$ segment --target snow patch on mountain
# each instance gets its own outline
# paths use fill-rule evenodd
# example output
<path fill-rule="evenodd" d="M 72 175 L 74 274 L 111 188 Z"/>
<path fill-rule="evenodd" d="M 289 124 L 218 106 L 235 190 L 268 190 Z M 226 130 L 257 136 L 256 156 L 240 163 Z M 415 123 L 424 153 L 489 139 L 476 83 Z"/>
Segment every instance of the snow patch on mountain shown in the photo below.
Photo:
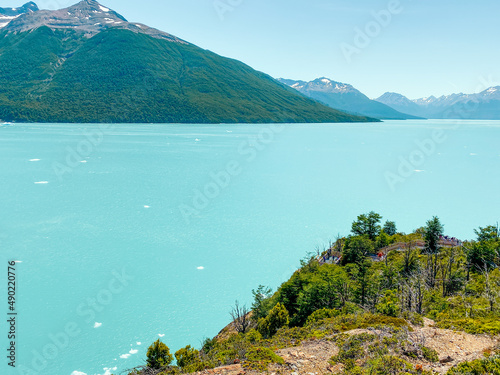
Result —
<path fill-rule="evenodd" d="M 110 28 L 114 28 L 125 29 L 137 33 L 145 34 L 157 39 L 162 39 L 182 44 L 188 44 L 188 43 L 172 35 L 142 24 L 134 23 L 130 23 L 122 16 L 116 12 L 100 4 L 94 0 L 83 0 L 78 3 L 65 9 L 55 10 L 39 10 L 35 3 L 30 3 L 27 4 L 14 15 L 14 9 L 5 8 L 7 9 L 0 8 L 0 27 L 9 32 L 22 32 L 31 31 L 40 27 L 46 26 L 52 29 L 71 29 L 79 31 L 89 38 L 97 34 Z M 10 19 L 4 18 L 15 16 L 17 18 Z"/>
<path fill-rule="evenodd" d="M 0 8 L 0 30 L 6 26 L 13 20 L 17 18 L 26 13 L 34 12 L 38 10 L 37 4 L 30 2 L 25 4 L 21 7 L 11 8 Z"/>

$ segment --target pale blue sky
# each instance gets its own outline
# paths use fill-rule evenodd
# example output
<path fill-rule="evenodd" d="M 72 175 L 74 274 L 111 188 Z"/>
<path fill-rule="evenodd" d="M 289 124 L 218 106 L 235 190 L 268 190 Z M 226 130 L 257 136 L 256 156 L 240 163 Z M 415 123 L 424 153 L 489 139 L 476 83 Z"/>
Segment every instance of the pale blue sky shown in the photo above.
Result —
<path fill-rule="evenodd" d="M 460 92 L 478 92 L 490 85 L 500 85 L 500 0 L 467 1 L 463 0 L 153 0 L 102 0 L 101 3 L 120 13 L 130 21 L 141 22 L 168 32 L 216 53 L 243 61 L 254 68 L 276 77 L 310 80 L 322 76 L 352 84 L 370 97 L 376 97 L 387 91 L 399 92 L 411 98 Z M 387 25 L 376 26 L 372 12 L 388 11 L 390 2 L 394 2 L 392 18 Z M 69 6 L 77 0 L 34 0 L 42 8 L 56 8 Z M 355 43 L 356 29 L 364 30 L 367 26 L 372 33 L 367 47 Z M 348 62 L 342 50 L 348 44 L 359 49 Z M 218 4 L 234 4 L 221 17 L 214 7 Z M 5 6 L 16 6 L 26 1 L 0 1 Z"/>

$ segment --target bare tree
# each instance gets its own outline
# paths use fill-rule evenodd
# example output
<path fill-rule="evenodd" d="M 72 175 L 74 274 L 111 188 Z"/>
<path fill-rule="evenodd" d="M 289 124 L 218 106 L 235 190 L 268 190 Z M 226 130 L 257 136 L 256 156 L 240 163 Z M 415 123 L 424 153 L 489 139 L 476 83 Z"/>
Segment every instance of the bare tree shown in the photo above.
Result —
<path fill-rule="evenodd" d="M 415 312 L 422 315 L 423 309 L 423 304 L 424 292 L 427 286 L 425 281 L 428 276 L 426 269 L 418 269 L 410 275 L 401 279 L 400 282 L 399 289 L 401 296 L 401 306 L 403 311 Z"/>
<path fill-rule="evenodd" d="M 236 299 L 235 304 L 230 313 L 233 320 L 233 323 L 237 331 L 237 332 L 245 334 L 251 323 L 249 315 L 250 310 L 247 309 L 245 305 L 240 306 L 238 301 Z"/>
<path fill-rule="evenodd" d="M 490 312 L 493 312 L 494 310 L 495 305 L 497 301 L 498 294 L 496 290 L 495 291 L 494 286 L 491 279 L 490 272 L 488 265 L 485 264 L 481 270 L 482 275 L 483 275 L 485 280 L 484 285 L 484 291 L 483 293 L 485 297 L 488 301 L 489 302 Z"/>

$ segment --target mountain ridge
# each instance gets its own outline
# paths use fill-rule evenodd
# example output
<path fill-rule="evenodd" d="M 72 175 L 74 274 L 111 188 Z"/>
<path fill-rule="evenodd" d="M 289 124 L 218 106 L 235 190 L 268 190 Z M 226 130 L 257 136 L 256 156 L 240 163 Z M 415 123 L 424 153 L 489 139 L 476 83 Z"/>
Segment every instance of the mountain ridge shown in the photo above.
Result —
<path fill-rule="evenodd" d="M 255 70 L 240 61 L 223 57 L 164 32 L 126 21 L 124 17 L 93 0 L 86 0 L 59 11 L 42 10 L 27 12 L 12 20 L 0 30 L 0 118 L 8 122 L 127 123 L 268 123 L 355 122 L 378 121 L 364 116 L 356 116 L 337 111 L 301 95 L 294 90 L 284 86 L 266 74 Z"/>
<path fill-rule="evenodd" d="M 98 2 L 94 0 L 83 0 L 78 3 L 63 9 L 57 10 L 39 10 L 31 12 L 26 12 L 18 16 L 3 27 L 3 31 L 12 32 L 23 32 L 35 29 L 44 26 L 48 27 L 53 30 L 58 29 L 65 29 L 69 28 L 81 31 L 85 33 L 85 37 L 89 38 L 109 28 L 117 28 L 129 30 L 138 33 L 143 33 L 159 39 L 164 39 L 175 42 L 188 44 L 187 42 L 168 33 L 155 29 L 143 24 L 135 22 L 129 22 L 120 14 L 102 5 Z"/>
<path fill-rule="evenodd" d="M 384 104 L 372 100 L 351 85 L 335 81 L 325 77 L 321 77 L 311 81 L 293 80 L 289 79 L 279 78 L 276 80 L 300 92 L 306 96 L 328 105 L 332 108 L 354 114 L 385 119 L 396 119 L 400 120 L 407 119 L 417 119 L 421 117 L 406 114 L 396 110 Z"/>
<path fill-rule="evenodd" d="M 38 11 L 39 9 L 37 5 L 33 2 L 29 2 L 20 7 L 14 8 L 0 8 L 0 29 L 1 29 L 11 22 L 14 19 L 26 13 Z"/>
<path fill-rule="evenodd" d="M 432 96 L 428 97 L 411 100 L 403 95 L 396 93 L 387 92 L 375 100 L 391 107 L 399 111 L 404 111 L 413 115 L 418 116 L 441 119 L 445 118 L 460 119 L 500 119 L 500 86 L 493 86 L 475 94 L 466 94 L 462 93 L 447 95 L 443 95 L 439 97 Z"/>

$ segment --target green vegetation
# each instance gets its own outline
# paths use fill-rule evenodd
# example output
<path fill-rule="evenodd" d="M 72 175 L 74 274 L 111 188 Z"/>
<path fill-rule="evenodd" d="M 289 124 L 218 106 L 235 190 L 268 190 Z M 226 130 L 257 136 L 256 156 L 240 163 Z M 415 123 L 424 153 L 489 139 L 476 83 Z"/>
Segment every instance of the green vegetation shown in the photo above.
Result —
<path fill-rule="evenodd" d="M 284 360 L 273 352 L 270 348 L 253 347 L 248 351 L 246 356 L 247 358 L 243 364 L 248 370 L 267 371 L 268 369 L 268 365 L 272 363 L 284 364 Z"/>
<path fill-rule="evenodd" d="M 289 314 L 284 305 L 278 302 L 275 307 L 272 308 L 267 316 L 258 320 L 258 330 L 262 335 L 264 337 L 271 337 L 282 327 L 289 325 Z"/>
<path fill-rule="evenodd" d="M 499 375 L 500 373 L 500 356 L 494 356 L 479 360 L 475 360 L 470 362 L 466 362 L 462 363 L 451 369 L 447 373 L 447 375 L 486 375 L 484 374 Z"/>
<path fill-rule="evenodd" d="M 147 354 L 147 366 L 153 369 L 160 369 L 167 366 L 172 362 L 173 358 L 169 350 L 168 346 L 162 343 L 159 339 L 151 345 L 148 349 Z"/>
<path fill-rule="evenodd" d="M 414 366 L 401 357 L 412 358 L 425 357 L 424 351 L 427 353 L 429 349 L 419 345 L 416 345 L 408 340 L 408 335 L 402 330 L 385 330 L 379 335 L 364 333 L 350 336 L 348 335 L 337 335 L 336 342 L 340 350 L 337 355 L 331 358 L 331 363 L 334 364 L 340 363 L 344 365 L 343 374 L 385 374 L 432 374 L 429 372 L 417 371 Z"/>
<path fill-rule="evenodd" d="M 15 33 L 0 32 L 0 120 L 25 122 L 132 123 L 232 123 L 359 122 L 376 120 L 345 114 L 314 101 L 279 83 L 269 76 L 257 71 L 238 61 L 222 57 L 193 45 L 176 43 L 121 29 L 110 28 L 88 39 L 83 34 L 71 29 L 50 30 L 47 26 L 29 32 Z"/>
<path fill-rule="evenodd" d="M 264 371 L 272 366 L 284 366 L 283 361 L 275 352 L 279 349 L 293 347 L 306 340 L 327 340 L 335 342 L 340 351 L 331 360 L 332 365 L 341 365 L 345 374 L 430 374 L 419 365 L 415 367 L 414 361 L 431 364 L 439 360 L 437 351 L 427 346 L 413 327 L 423 325 L 423 316 L 433 319 L 437 327 L 460 330 L 475 334 L 500 335 L 500 241 L 497 227 L 489 226 L 476 230 L 477 240 L 462 243 L 451 239 L 443 240 L 444 226 L 437 217 L 433 217 L 422 227 L 409 234 L 395 232 L 395 223 L 380 225 L 382 217 L 374 212 L 359 216 L 352 226 L 352 235 L 338 239 L 330 248 L 301 260 L 301 267 L 273 293 L 270 288 L 260 286 L 253 291 L 254 301 L 247 317 L 248 327 L 244 330 L 237 328 L 236 319 L 233 330 L 226 330 L 216 338 L 206 340 L 199 352 L 189 346 L 176 352 L 177 369 L 186 372 L 238 363 L 247 369 Z M 450 370 L 449 374 L 499 374 L 499 357 L 492 356 L 486 359 L 462 364 Z M 398 243 L 390 252 L 382 247 Z M 330 264 L 334 258 L 338 264 Z"/>

